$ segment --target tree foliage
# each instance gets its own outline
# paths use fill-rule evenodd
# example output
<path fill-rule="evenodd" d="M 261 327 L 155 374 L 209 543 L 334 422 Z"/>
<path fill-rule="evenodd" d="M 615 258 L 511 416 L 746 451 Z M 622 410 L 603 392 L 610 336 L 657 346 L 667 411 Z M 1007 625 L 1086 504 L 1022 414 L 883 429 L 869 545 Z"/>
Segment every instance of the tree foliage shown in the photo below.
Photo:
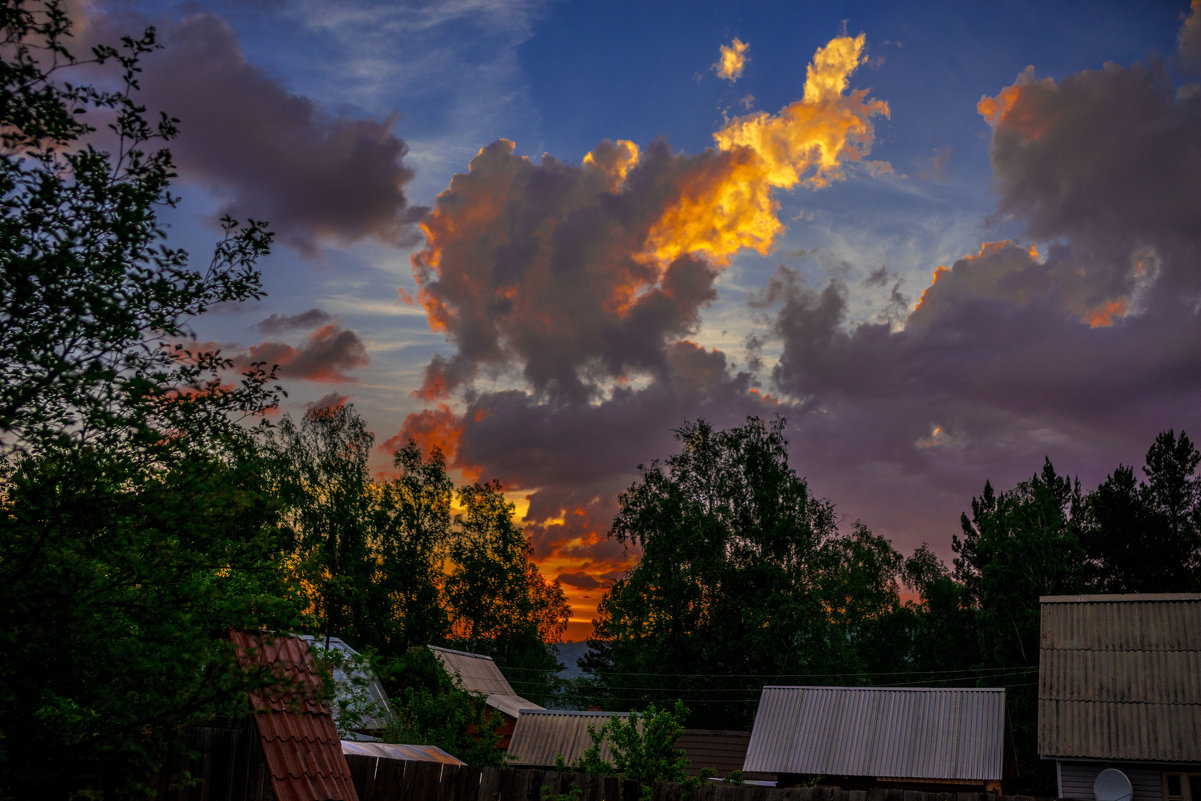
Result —
<path fill-rule="evenodd" d="M 744 425 L 718 432 L 704 422 L 686 424 L 675 433 L 682 449 L 664 463 L 653 462 L 620 498 L 620 508 L 609 533 L 623 543 L 641 548 L 641 559 L 601 600 L 591 655 L 584 664 L 602 683 L 602 698 L 651 701 L 686 696 L 695 709 L 690 723 L 725 728 L 749 726 L 755 703 L 749 698 L 770 676 L 827 673 L 852 682 L 863 666 L 863 645 L 870 640 L 874 622 L 897 604 L 900 558 L 888 543 L 859 525 L 850 537 L 838 534 L 832 505 L 812 496 L 805 481 L 789 466 L 783 420 L 767 423 L 752 417 Z M 672 676 L 672 687 L 648 687 L 643 675 Z"/>
<path fill-rule="evenodd" d="M 588 726 L 592 744 L 571 767 L 578 771 L 604 775 L 617 775 L 642 783 L 646 791 L 653 782 L 685 782 L 690 779 L 686 771 L 690 763 L 683 751 L 675 748 L 676 743 L 684 731 L 684 723 L 690 710 L 678 699 L 672 706 L 659 708 L 650 703 L 642 712 L 632 711 L 626 720 L 614 714 L 600 729 Z M 602 758 L 602 748 L 607 745 L 612 761 Z"/>
<path fill-rule="evenodd" d="M 551 645 L 563 634 L 570 611 L 560 585 L 546 581 L 534 561 L 531 545 L 515 522 L 515 510 L 496 481 L 455 487 L 439 451 L 425 455 L 412 441 L 395 454 L 393 478 L 373 479 L 367 469 L 374 438 L 352 405 L 309 411 L 298 426 L 285 418 L 274 441 L 277 487 L 288 504 L 287 519 L 294 534 L 293 571 L 303 591 L 311 628 L 338 636 L 387 660 L 399 658 L 412 646 L 443 644 L 490 655 L 504 666 L 516 669 L 517 690 L 536 703 L 550 700 L 558 663 Z M 459 512 L 451 512 L 457 497 Z"/>
<path fill-rule="evenodd" d="M 164 116 L 152 121 L 136 100 L 140 58 L 156 46 L 153 30 L 77 59 L 69 48 L 70 23 L 60 2 L 41 3 L 6 2 L 0 6 L 0 441 L 6 462 L 0 475 L 0 725 L 0 796 L 57 798 L 80 793 L 121 797 L 138 792 L 179 725 L 244 708 L 249 677 L 235 667 L 226 627 L 287 626 L 292 616 L 281 583 L 278 506 L 266 491 L 260 460 L 245 421 L 275 403 L 270 373 L 256 368 L 230 383 L 228 359 L 188 347 L 189 322 L 215 305 L 259 297 L 259 277 L 253 266 L 271 244 L 262 224 L 227 222 L 206 269 L 192 269 L 187 252 L 167 245 L 157 214 L 176 201 L 169 191 L 174 169 L 164 143 L 175 134 L 176 121 Z M 105 89 L 74 82 L 85 62 L 108 72 Z"/>

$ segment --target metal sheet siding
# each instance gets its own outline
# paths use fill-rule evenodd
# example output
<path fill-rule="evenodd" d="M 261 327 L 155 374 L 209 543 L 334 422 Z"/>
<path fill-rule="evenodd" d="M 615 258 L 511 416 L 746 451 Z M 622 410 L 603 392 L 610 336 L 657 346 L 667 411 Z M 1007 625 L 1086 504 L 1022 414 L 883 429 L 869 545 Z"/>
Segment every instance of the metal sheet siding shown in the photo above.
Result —
<path fill-rule="evenodd" d="M 1195 762 L 1201 761 L 1201 594 L 1158 594 L 1150 595 L 1044 597 L 1042 601 L 1038 716 L 1039 753 L 1046 757 Z"/>
<path fill-rule="evenodd" d="M 579 712 L 552 710 L 522 711 L 517 720 L 508 752 L 512 764 L 518 766 L 554 766 L 559 755 L 569 764 L 579 758 L 593 743 L 588 731 L 589 724 L 598 730 L 614 715 L 622 719 L 628 719 L 628 713 L 599 712 Z M 603 759 L 611 759 L 611 754 L 606 744 L 601 745 L 600 754 Z"/>
<path fill-rule="evenodd" d="M 1130 779 L 1133 792 L 1133 801 L 1163 801 L 1162 769 L 1140 765 L 1135 766 L 1118 763 L 1094 762 L 1062 762 L 1060 766 L 1062 789 L 1061 797 L 1067 799 L 1080 799 L 1084 801 L 1095 801 L 1093 787 L 1097 774 L 1103 770 L 1111 767 L 1120 769 Z"/>
<path fill-rule="evenodd" d="M 942 689 L 816 687 L 764 687 L 744 765 L 745 771 L 876 777 L 981 781 L 1001 780 L 1003 764 L 1004 689 Z"/>

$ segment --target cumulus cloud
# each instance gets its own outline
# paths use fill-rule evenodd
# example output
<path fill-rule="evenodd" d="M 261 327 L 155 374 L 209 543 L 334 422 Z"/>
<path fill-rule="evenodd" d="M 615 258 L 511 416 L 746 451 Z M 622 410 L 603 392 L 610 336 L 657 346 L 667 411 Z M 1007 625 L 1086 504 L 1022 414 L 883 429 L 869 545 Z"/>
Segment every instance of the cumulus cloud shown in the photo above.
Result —
<path fill-rule="evenodd" d="M 1139 455 L 1160 428 L 1198 425 L 1196 399 L 1201 393 L 1201 315 L 1201 210 L 1192 199 L 1201 179 L 1201 159 L 1192 143 L 1201 140 L 1201 98 L 1178 97 L 1162 66 L 1108 66 L 1054 81 L 1026 70 L 1012 85 L 980 100 L 979 111 L 992 129 L 991 155 L 1000 216 L 1025 226 L 1026 242 L 989 242 L 947 266 L 941 266 L 902 326 L 848 321 L 849 288 L 837 281 L 816 286 L 783 268 L 753 301 L 769 314 L 780 356 L 771 376 L 775 389 L 789 401 L 794 454 L 822 453 L 814 489 L 886 529 L 915 530 L 936 514 L 950 521 L 988 477 L 1003 486 L 1034 473 L 1044 456 L 1095 483 L 1117 465 L 1113 453 Z"/>
<path fill-rule="evenodd" d="M 278 366 L 280 378 L 288 379 L 296 378 L 320 382 L 354 382 L 354 378 L 348 375 L 348 371 L 367 365 L 369 361 L 364 344 L 354 331 L 344 329 L 336 324 L 326 324 L 313 331 L 299 348 L 285 343 L 269 341 L 250 346 L 248 352 L 234 360 L 241 366 L 262 362 L 269 366 Z"/>
<path fill-rule="evenodd" d="M 712 69 L 717 73 L 718 77 L 733 83 L 741 76 L 749 59 L 746 52 L 750 49 L 748 44 L 735 37 L 729 45 L 721 45 L 719 58 L 717 62 L 713 64 Z"/>
<path fill-rule="evenodd" d="M 208 186 L 224 201 L 223 211 L 238 219 L 265 219 L 283 240 L 311 255 L 322 242 L 349 243 L 366 238 L 392 243 L 408 241 L 415 235 L 411 223 L 425 210 L 409 206 L 403 190 L 414 174 L 404 162 L 407 145 L 392 133 L 393 119 L 376 120 L 334 116 L 307 97 L 297 95 L 245 58 L 234 30 L 218 16 L 202 13 L 158 26 L 164 49 L 146 57 L 139 98 L 152 112 L 162 110 L 180 119 L 180 135 L 170 146 L 181 176 Z M 88 37 L 97 41 L 109 41 L 150 21 L 102 17 L 89 22 Z"/>
<path fill-rule="evenodd" d="M 539 164 L 516 155 L 514 143 L 500 140 L 482 149 L 464 173 L 455 176 L 422 223 L 427 246 L 412 258 L 419 296 L 433 330 L 443 332 L 456 348 L 453 356 L 435 358 L 428 367 L 421 397 L 442 398 L 473 382 L 481 371 L 517 370 L 537 395 L 578 402 L 595 399 L 606 384 L 636 375 L 662 376 L 668 365 L 666 346 L 696 329 L 700 311 L 715 298 L 714 281 L 733 254 L 747 247 L 766 254 L 782 228 L 771 192 L 800 185 L 818 188 L 842 178 L 845 163 L 863 158 L 873 139 L 872 117 L 887 113 L 886 103 L 868 99 L 866 91 L 847 91 L 849 76 L 863 60 L 864 38 L 839 37 L 817 52 L 808 74 L 803 98 L 774 115 L 759 113 L 734 119 L 715 135 L 715 147 L 696 155 L 677 154 L 661 139 L 642 150 L 629 141 L 601 142 L 577 167 L 545 155 Z"/>

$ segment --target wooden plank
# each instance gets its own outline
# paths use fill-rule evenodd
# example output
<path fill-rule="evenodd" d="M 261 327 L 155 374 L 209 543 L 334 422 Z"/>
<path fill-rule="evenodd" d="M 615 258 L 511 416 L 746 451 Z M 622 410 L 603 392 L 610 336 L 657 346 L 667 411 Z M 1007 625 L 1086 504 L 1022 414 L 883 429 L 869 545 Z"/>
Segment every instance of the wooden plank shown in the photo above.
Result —
<path fill-rule="evenodd" d="M 352 754 L 346 756 L 348 766 L 353 784 L 360 801 L 371 801 L 374 797 L 374 788 L 376 765 L 378 758 L 364 755 Z"/>
<path fill-rule="evenodd" d="M 477 801 L 495 801 L 499 798 L 500 786 L 499 784 L 502 771 L 494 767 L 481 768 L 480 777 L 480 782 L 477 795 L 475 797 Z"/>

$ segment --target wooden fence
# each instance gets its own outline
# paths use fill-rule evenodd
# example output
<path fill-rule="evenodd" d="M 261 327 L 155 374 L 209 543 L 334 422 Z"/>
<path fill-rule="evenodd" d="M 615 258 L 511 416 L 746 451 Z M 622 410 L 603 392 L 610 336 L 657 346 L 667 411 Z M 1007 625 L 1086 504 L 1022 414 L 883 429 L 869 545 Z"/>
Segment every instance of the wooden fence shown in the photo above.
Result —
<path fill-rule="evenodd" d="M 639 801 L 642 789 L 638 782 L 581 774 L 510 768 L 485 768 L 402 761 L 350 754 L 347 759 L 360 801 L 545 801 L 559 796 L 574 797 L 581 801 Z M 821 787 L 784 789 L 706 781 L 696 788 L 662 781 L 651 787 L 651 801 L 1036 801 L 1025 796 L 1001 796 L 970 792 L 924 792 L 894 789 L 842 790 Z M 572 796 L 573 788 L 578 788 L 578 795 Z"/>

